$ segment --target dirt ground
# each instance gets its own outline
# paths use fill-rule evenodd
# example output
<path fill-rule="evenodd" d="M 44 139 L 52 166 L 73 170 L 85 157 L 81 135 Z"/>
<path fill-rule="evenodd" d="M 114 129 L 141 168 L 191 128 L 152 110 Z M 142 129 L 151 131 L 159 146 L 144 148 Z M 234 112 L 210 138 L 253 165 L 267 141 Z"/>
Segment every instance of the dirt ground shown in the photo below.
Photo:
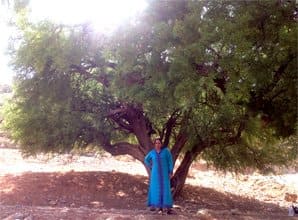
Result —
<path fill-rule="evenodd" d="M 8 139 L 0 136 L 0 219 L 12 220 L 17 219 L 24 219 L 28 220 L 37 219 L 113 219 L 117 220 L 132 219 L 288 219 L 295 219 L 295 217 L 287 217 L 288 207 L 292 204 L 284 199 L 287 193 L 298 195 L 298 173 L 293 171 L 277 176 L 264 176 L 257 173 L 235 176 L 229 173 L 225 174 L 207 168 L 202 161 L 193 165 L 191 169 L 181 196 L 176 199 L 174 208 L 176 215 L 167 216 L 159 213 L 151 212 L 146 209 L 146 201 L 148 182 L 145 169 L 142 164 L 126 156 L 114 158 L 107 154 L 73 155 L 55 155 L 50 158 L 44 155 L 23 159 L 20 153 Z"/>

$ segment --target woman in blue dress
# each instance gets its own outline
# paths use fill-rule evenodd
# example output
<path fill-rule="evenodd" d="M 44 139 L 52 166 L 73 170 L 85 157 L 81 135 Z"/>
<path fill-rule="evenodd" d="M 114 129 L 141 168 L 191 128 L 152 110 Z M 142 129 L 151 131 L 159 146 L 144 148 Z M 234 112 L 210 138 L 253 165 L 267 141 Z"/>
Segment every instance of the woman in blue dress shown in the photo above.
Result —
<path fill-rule="evenodd" d="M 171 208 L 172 208 L 173 204 L 173 200 L 170 187 L 170 180 L 173 174 L 173 163 L 172 156 L 169 150 L 166 146 L 162 146 L 161 138 L 154 139 L 154 148 L 146 156 L 144 162 L 149 171 L 149 176 L 150 180 L 149 184 L 148 199 L 147 204 L 150 208 L 151 211 L 153 211 L 157 208 L 162 212 L 164 208 L 167 212 L 167 214 L 174 214 Z"/>

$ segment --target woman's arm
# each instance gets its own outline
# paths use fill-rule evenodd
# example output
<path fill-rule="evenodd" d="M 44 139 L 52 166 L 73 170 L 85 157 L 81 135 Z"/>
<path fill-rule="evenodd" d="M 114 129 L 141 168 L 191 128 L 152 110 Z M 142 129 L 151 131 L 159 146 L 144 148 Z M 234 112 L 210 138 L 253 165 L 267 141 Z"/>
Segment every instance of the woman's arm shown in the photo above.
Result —
<path fill-rule="evenodd" d="M 152 165 L 152 159 L 151 150 L 145 157 L 144 162 L 147 170 L 151 171 Z"/>
<path fill-rule="evenodd" d="M 172 155 L 169 149 L 167 147 L 167 160 L 169 173 L 170 177 L 173 175 L 173 162 Z"/>

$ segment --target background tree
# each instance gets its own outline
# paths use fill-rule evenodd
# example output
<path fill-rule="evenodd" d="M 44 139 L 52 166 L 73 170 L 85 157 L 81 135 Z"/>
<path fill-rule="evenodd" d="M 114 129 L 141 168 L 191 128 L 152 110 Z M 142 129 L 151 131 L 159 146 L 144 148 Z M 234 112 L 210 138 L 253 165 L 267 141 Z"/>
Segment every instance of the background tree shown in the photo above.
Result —
<path fill-rule="evenodd" d="M 32 154 L 42 152 L 62 152 L 69 151 L 75 147 L 85 147 L 90 144 L 99 146 L 113 155 L 128 154 L 142 162 L 145 154 L 152 148 L 151 136 L 160 136 L 166 145 L 170 146 L 174 161 L 182 157 L 172 180 L 173 190 L 175 196 L 181 191 L 191 164 L 196 158 L 201 157 L 218 169 L 240 171 L 247 167 L 251 167 L 264 170 L 273 165 L 283 165 L 297 157 L 297 138 L 290 144 L 278 144 L 280 140 L 295 134 L 297 125 L 297 61 L 297 12 L 294 1 L 156 1 L 152 0 L 144 14 L 133 23 L 121 28 L 110 38 L 94 32 L 88 25 L 68 26 L 53 24 L 46 21 L 35 24 L 30 23 L 24 16 L 16 22 L 21 31 L 15 49 L 12 49 L 13 66 L 18 73 L 15 81 L 14 99 L 6 107 L 5 125 L 15 140 L 19 141 L 25 154 Z"/>

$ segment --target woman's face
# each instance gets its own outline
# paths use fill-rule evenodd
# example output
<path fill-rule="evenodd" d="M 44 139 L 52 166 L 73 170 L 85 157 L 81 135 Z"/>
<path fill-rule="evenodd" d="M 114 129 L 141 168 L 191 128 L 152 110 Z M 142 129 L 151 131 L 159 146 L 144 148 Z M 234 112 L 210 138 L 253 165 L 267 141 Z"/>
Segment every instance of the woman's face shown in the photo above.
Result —
<path fill-rule="evenodd" d="M 162 145 L 160 140 L 155 140 L 154 144 L 156 149 L 161 149 L 161 147 Z"/>

